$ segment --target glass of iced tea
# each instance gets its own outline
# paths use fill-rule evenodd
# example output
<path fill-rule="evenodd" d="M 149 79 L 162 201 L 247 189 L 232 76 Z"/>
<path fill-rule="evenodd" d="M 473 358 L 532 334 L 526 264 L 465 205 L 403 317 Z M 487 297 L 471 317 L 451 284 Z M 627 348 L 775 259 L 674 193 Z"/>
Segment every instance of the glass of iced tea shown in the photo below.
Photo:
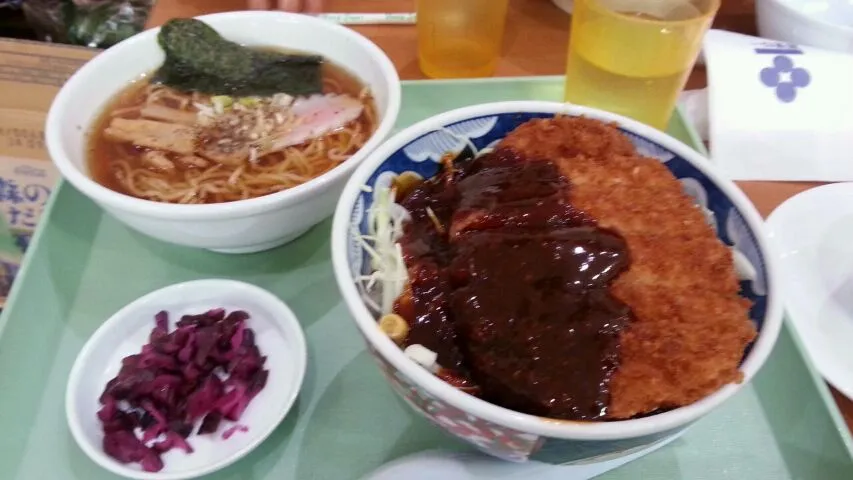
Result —
<path fill-rule="evenodd" d="M 699 53 L 703 38 L 720 6 L 720 0 L 574 0 L 564 99 L 568 102 L 598 108 L 633 118 L 661 130 L 666 128 L 679 94 L 682 89 Z"/>
<path fill-rule="evenodd" d="M 494 74 L 500 54 L 509 0 L 417 0 L 417 13 L 418 54 L 420 67 L 424 74 L 433 78 L 465 78 L 489 76 Z"/>

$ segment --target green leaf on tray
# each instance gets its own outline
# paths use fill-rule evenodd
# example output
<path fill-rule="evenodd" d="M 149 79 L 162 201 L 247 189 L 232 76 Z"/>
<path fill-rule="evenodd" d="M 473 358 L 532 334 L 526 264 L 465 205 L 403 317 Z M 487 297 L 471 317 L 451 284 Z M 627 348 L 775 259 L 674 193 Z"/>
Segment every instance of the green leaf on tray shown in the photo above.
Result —
<path fill-rule="evenodd" d="M 315 55 L 301 55 L 249 48 L 225 39 L 210 26 L 196 19 L 172 19 L 163 25 L 157 39 L 167 58 L 156 73 L 154 80 L 183 91 L 194 91 L 211 94 L 224 94 L 237 96 L 266 95 L 285 93 L 292 95 L 306 95 L 322 92 L 321 68 L 323 57 Z"/>

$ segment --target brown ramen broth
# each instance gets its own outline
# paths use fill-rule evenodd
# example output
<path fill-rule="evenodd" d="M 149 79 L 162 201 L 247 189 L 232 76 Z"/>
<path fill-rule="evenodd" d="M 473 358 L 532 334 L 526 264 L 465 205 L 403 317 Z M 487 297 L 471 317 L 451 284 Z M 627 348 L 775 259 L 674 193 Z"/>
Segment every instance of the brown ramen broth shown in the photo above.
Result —
<path fill-rule="evenodd" d="M 258 197 L 294 187 L 326 173 L 358 151 L 374 132 L 377 125 L 376 109 L 370 93 L 358 79 L 341 67 L 325 61 L 322 66 L 323 95 L 295 98 L 282 94 L 271 97 L 252 97 L 236 98 L 184 92 L 151 82 L 148 75 L 130 85 L 110 103 L 94 124 L 89 136 L 88 166 L 92 179 L 112 190 L 135 197 L 160 202 L 190 204 L 227 202 Z M 197 123 L 203 109 L 198 106 L 216 107 L 216 99 L 226 99 L 231 117 L 221 120 L 210 120 L 202 127 Z M 273 140 L 264 144 L 253 130 L 263 115 L 272 127 Z M 286 114 L 280 114 L 277 96 L 292 104 Z M 332 127 L 316 136 L 318 122 Z M 245 121 L 251 128 L 240 133 L 239 128 Z"/>

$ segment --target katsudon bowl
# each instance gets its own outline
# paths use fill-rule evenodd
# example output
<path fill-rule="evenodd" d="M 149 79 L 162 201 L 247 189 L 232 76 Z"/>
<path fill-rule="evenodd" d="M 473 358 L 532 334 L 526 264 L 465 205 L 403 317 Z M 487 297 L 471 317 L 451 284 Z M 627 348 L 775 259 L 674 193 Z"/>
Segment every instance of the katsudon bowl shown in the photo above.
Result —
<path fill-rule="evenodd" d="M 762 220 L 747 197 L 733 183 L 720 176 L 709 161 L 688 146 L 666 134 L 632 120 L 603 111 L 557 103 L 524 101 L 486 104 L 455 110 L 424 120 L 396 134 L 370 155 L 349 180 L 336 209 L 332 233 L 332 257 L 337 283 L 348 308 L 374 359 L 393 390 L 414 410 L 428 419 L 437 427 L 491 455 L 511 461 L 539 460 L 554 463 L 599 461 L 612 456 L 621 456 L 675 435 L 726 401 L 752 378 L 767 359 L 780 330 L 782 313 L 777 291 L 776 270 L 762 230 Z M 677 179 L 725 246 L 730 247 L 742 295 L 753 304 L 747 313 L 757 333 L 737 368 L 742 372 L 742 382 L 727 384 L 692 404 L 619 421 L 570 421 L 545 418 L 510 410 L 475 397 L 442 380 L 405 352 L 378 323 L 377 299 L 365 289 L 365 278 L 375 269 L 374 257 L 365 250 L 365 239 L 377 239 L 379 234 L 369 227 L 373 203 L 386 201 L 381 192 L 402 176 L 431 178 L 440 170 L 439 160 L 448 152 L 468 152 L 489 148 L 527 120 L 553 117 L 557 114 L 588 117 L 615 124 L 642 156 L 660 160 Z"/>
<path fill-rule="evenodd" d="M 147 30 L 104 51 L 83 66 L 62 86 L 51 107 L 46 122 L 46 144 L 51 158 L 65 180 L 121 222 L 142 233 L 170 243 L 230 253 L 243 253 L 265 250 L 292 240 L 331 215 L 345 182 L 357 165 L 389 135 L 399 113 L 401 90 L 395 67 L 379 47 L 353 30 L 316 17 L 272 11 L 248 11 L 206 15 L 197 18 L 226 40 L 259 55 L 322 56 L 322 93 L 328 95 L 326 67 L 334 68 L 335 80 L 354 99 L 372 105 L 370 127 L 361 130 L 360 145 L 343 154 L 320 156 L 335 164 L 321 173 L 308 173 L 299 178 L 279 174 L 246 180 L 247 190 L 263 182 L 266 193 L 225 201 L 204 199 L 191 204 L 167 203 L 118 190 L 100 179 L 106 162 L 115 161 L 118 156 L 151 152 L 137 143 L 112 146 L 103 144 L 100 137 L 106 124 L 124 116 L 121 106 L 132 110 L 134 87 L 149 88 L 157 83 L 151 76 L 167 59 L 158 36 L 162 28 Z M 285 93 L 253 98 L 254 93 L 205 96 L 203 102 L 230 112 L 239 108 L 255 109 L 266 97 L 294 109 L 302 97 Z M 134 190 L 146 196 L 174 186 L 168 177 L 162 182 L 127 159 L 133 170 L 125 178 L 147 177 L 146 184 Z M 181 95 L 192 100 L 180 106 L 199 111 L 183 111 L 177 121 L 163 120 L 177 126 L 186 114 L 207 113 L 186 90 Z M 204 157 L 188 156 L 204 168 L 222 167 L 215 175 L 235 166 Z M 227 68 L 221 49 L 199 48 L 206 59 L 219 61 L 214 68 Z M 249 81 L 271 72 L 252 65 L 258 75 L 244 75 Z M 174 76 L 183 82 L 205 77 L 197 75 Z M 239 184 L 246 176 L 249 167 L 233 178 Z M 174 151 L 167 150 L 172 166 L 178 166 Z M 283 182 L 303 182 L 274 191 Z M 300 123 L 287 123 L 283 126 L 310 124 L 303 114 Z M 254 158 L 238 159 L 248 166 Z M 198 199 L 191 194 L 177 201 Z M 336 144 L 328 143 L 325 148 L 330 151 Z M 208 174 L 207 170 L 194 178 L 198 179 Z M 155 93 L 146 93 L 151 101 Z M 256 158 L 263 165 L 263 156 Z"/>

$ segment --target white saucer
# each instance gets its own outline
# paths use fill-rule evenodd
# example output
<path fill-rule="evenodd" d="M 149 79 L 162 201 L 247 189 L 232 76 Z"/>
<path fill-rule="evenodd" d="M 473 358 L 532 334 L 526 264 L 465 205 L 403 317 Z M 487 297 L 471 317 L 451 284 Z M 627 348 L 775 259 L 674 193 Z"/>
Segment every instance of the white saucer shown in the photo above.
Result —
<path fill-rule="evenodd" d="M 683 435 L 687 429 L 683 429 L 675 434 L 638 451 L 625 455 L 596 462 L 562 465 L 553 465 L 531 460 L 523 463 L 508 462 L 475 452 L 465 453 L 436 450 L 425 451 L 399 458 L 383 466 L 366 476 L 361 480 L 499 480 L 588 480 L 649 454 L 665 446 Z"/>
<path fill-rule="evenodd" d="M 256 286 L 231 280 L 199 280 L 172 285 L 150 293 L 125 306 L 99 327 L 81 350 L 71 371 L 66 394 L 66 412 L 70 430 L 81 449 L 94 461 L 107 470 L 125 477 L 148 480 L 175 480 L 193 478 L 211 473 L 233 463 L 250 452 L 269 436 L 291 408 L 301 387 L 306 368 L 307 354 L 305 339 L 297 319 L 288 307 L 274 295 Z M 224 421 L 216 433 L 208 435 L 191 435 L 187 440 L 196 451 L 190 455 L 176 448 L 162 455 L 164 468 L 157 473 L 144 472 L 138 464 L 123 464 L 105 454 L 102 447 L 103 435 L 97 412 L 100 408 L 98 399 L 107 382 L 119 372 L 122 358 L 140 351 L 155 324 L 154 315 L 161 310 L 168 311 L 170 331 L 182 315 L 202 313 L 219 306 L 227 311 L 244 310 L 250 315 L 246 325 L 254 330 L 258 347 L 267 358 L 266 366 L 270 373 L 266 386 L 251 402 L 238 423 L 249 428 L 244 432 L 237 432 L 226 441 L 221 436 L 227 426 Z"/>
<path fill-rule="evenodd" d="M 848 397 L 853 398 L 853 183 L 838 183 L 815 188 L 792 197 L 777 208 L 767 220 L 768 234 L 781 258 L 780 265 L 783 297 L 789 318 L 816 367 L 829 382 Z"/>

